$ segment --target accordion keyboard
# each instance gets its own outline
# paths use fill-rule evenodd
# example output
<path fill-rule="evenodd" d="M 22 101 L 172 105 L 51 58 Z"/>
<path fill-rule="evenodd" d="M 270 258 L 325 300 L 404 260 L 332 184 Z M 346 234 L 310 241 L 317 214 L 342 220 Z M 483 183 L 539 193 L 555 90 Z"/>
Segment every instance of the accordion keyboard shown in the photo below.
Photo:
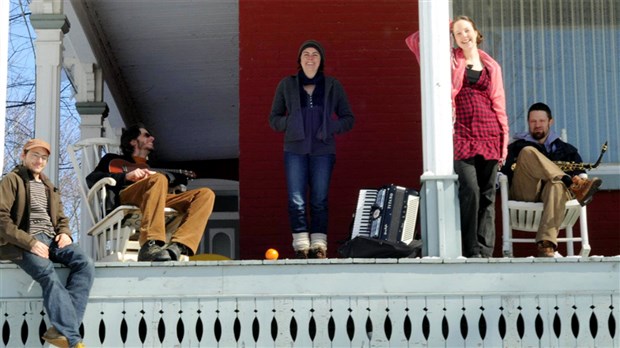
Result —
<path fill-rule="evenodd" d="M 370 214 L 371 214 L 372 207 L 375 203 L 378 191 L 380 191 L 376 189 L 362 189 L 359 193 L 355 214 L 352 232 L 352 239 L 359 235 L 369 237 L 370 235 L 371 218 Z"/>

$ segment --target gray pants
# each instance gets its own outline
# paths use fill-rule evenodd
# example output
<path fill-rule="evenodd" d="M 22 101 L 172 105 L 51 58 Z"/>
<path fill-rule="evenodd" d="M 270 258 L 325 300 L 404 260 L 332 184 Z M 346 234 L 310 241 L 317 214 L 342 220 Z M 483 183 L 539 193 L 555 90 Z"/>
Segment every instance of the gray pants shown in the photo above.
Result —
<path fill-rule="evenodd" d="M 510 189 L 509 196 L 511 200 L 525 201 L 530 202 L 543 202 L 543 212 L 539 228 L 537 232 L 536 241 L 547 240 L 557 245 L 557 241 L 558 229 L 564 217 L 566 202 L 571 199 L 571 195 L 568 189 L 561 179 L 565 174 L 562 170 L 545 156 L 533 147 L 526 147 L 521 150 L 517 159 L 517 163 Z"/>
<path fill-rule="evenodd" d="M 458 176 L 459 188 L 459 198 L 462 240 L 462 252 L 464 257 L 473 257 L 477 256 L 488 257 L 492 256 L 495 243 L 495 203 L 496 191 L 495 186 L 498 160 L 485 160 L 482 156 L 476 156 L 470 159 L 454 161 L 454 169 Z"/>

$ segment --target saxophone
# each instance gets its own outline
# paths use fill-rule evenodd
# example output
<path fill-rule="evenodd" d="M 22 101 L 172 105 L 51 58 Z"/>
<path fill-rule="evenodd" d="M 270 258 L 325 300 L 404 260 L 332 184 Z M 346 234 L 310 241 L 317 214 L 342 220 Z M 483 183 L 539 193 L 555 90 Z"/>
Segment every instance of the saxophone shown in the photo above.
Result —
<path fill-rule="evenodd" d="M 584 171 L 593 169 L 599 166 L 602 160 L 603 155 L 607 151 L 608 147 L 608 142 L 606 141 L 601 148 L 601 152 L 597 160 L 594 164 L 590 163 L 580 162 L 580 163 L 564 161 L 553 161 L 553 163 L 557 165 L 561 170 L 565 172 L 569 172 L 578 170 L 582 170 Z M 511 169 L 513 172 L 517 165 L 516 162 L 512 164 Z"/>

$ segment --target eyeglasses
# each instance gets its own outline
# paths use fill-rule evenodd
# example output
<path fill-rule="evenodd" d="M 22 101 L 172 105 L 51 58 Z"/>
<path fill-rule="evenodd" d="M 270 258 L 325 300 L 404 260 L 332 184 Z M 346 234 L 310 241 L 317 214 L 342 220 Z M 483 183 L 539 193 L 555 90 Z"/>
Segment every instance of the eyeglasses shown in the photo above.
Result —
<path fill-rule="evenodd" d="M 31 152 L 32 157 L 33 157 L 38 160 L 39 159 L 45 162 L 47 162 L 49 158 L 49 156 L 47 155 L 41 155 L 37 153 Z"/>
<path fill-rule="evenodd" d="M 148 132 L 144 132 L 146 133 L 142 133 L 143 136 L 147 138 L 149 138 L 154 137 Z"/>

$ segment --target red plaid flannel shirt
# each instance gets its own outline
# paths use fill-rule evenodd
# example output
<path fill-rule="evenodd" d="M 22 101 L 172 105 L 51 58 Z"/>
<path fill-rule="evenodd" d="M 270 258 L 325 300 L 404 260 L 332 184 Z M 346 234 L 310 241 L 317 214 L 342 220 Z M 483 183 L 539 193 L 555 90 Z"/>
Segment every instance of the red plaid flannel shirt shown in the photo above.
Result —
<path fill-rule="evenodd" d="M 456 114 L 453 137 L 454 141 L 454 160 L 460 160 L 467 159 L 481 154 L 487 160 L 501 160 L 501 128 L 497 116 L 492 108 L 492 102 L 489 95 L 489 85 L 491 81 L 490 77 L 485 67 L 477 83 L 473 84 L 469 83 L 466 77 L 466 72 L 463 76 L 463 86 L 455 98 Z"/>

